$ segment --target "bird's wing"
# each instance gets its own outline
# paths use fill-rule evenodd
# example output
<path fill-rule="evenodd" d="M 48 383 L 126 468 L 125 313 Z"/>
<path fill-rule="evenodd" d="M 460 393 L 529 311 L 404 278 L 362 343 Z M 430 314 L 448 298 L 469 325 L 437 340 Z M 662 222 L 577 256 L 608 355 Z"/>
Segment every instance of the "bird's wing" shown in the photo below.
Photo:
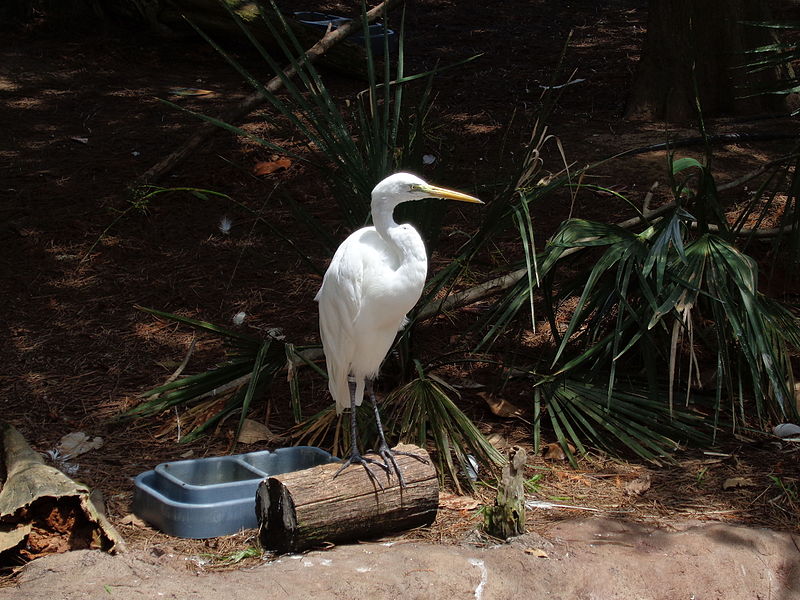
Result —
<path fill-rule="evenodd" d="M 320 331 L 327 365 L 330 391 L 336 403 L 338 413 L 350 406 L 350 397 L 348 378 L 355 350 L 354 325 L 362 308 L 362 288 L 364 273 L 363 255 L 360 251 L 359 237 L 355 233 L 344 241 L 337 250 L 324 277 L 322 285 L 316 297 L 319 304 Z"/>

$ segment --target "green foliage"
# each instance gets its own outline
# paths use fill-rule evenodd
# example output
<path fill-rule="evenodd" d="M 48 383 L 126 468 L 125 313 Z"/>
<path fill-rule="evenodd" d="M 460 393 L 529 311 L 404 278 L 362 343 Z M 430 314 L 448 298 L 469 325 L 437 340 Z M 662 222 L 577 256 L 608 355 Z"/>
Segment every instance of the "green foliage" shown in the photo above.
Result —
<path fill-rule="evenodd" d="M 556 346 L 549 369 L 535 376 L 541 379 L 535 397 L 536 423 L 546 414 L 562 446 L 569 456 L 568 440 L 583 454 L 586 442 L 608 450 L 623 445 L 645 459 L 659 461 L 682 441 L 710 442 L 703 427 L 719 425 L 727 408 L 732 407 L 735 426 L 747 426 L 751 420 L 789 419 L 797 416 L 792 393 L 791 349 L 799 347 L 800 322 L 788 309 L 758 292 L 758 265 L 734 245 L 740 231 L 728 224 L 709 168 L 693 158 L 683 158 L 671 161 L 673 204 L 650 221 L 644 214 L 645 229 L 638 234 L 619 226 L 576 219 L 566 220 L 550 240 L 539 259 L 545 309 Z M 495 306 L 481 345 L 486 346 L 505 330 L 534 291 L 531 274 L 519 281 Z M 685 405 L 701 400 L 701 363 L 714 366 L 710 421 L 678 407 L 679 392 Z M 565 331 L 559 330 L 555 311 L 566 302 L 574 303 Z M 559 266 L 579 254 L 583 267 L 560 279 Z"/>
<path fill-rule="evenodd" d="M 231 414 L 240 413 L 240 418 L 236 433 L 237 438 L 252 400 L 263 394 L 278 372 L 287 365 L 287 356 L 294 356 L 294 349 L 273 338 L 261 339 L 232 331 L 214 324 L 144 307 L 137 307 L 142 311 L 183 325 L 187 325 L 198 331 L 211 334 L 226 342 L 228 360 L 213 369 L 194 375 L 179 378 L 142 393 L 143 402 L 119 416 L 123 420 L 160 414 L 169 408 L 186 405 L 196 405 L 203 400 L 214 399 L 214 405 L 189 433 L 181 437 L 180 442 L 192 441 Z"/>
<path fill-rule="evenodd" d="M 750 26 L 770 30 L 775 36 L 772 43 L 748 50 L 742 68 L 749 76 L 750 83 L 742 92 L 744 98 L 762 95 L 787 95 L 800 93 L 800 79 L 797 75 L 797 68 L 800 63 L 800 49 L 795 41 L 800 30 L 800 23 L 788 21 L 772 21 L 768 22 L 745 22 Z M 787 255 L 794 263 L 800 262 L 800 207 L 798 203 L 798 192 L 800 188 L 798 157 L 798 147 L 791 154 L 776 163 L 754 195 L 755 199 L 766 197 L 766 201 L 758 207 L 755 202 L 744 211 L 738 221 L 739 228 L 751 215 L 757 215 L 754 233 L 778 203 L 783 205 L 782 217 L 779 226 L 779 235 L 775 237 L 774 246 L 777 252 L 782 247 L 788 250 Z M 767 83 L 754 83 L 763 71 L 778 72 L 778 79 L 769 78 Z M 791 116 L 798 116 L 800 109 L 795 109 Z"/>
<path fill-rule="evenodd" d="M 766 85 L 756 86 L 751 85 L 748 91 L 750 96 L 765 94 L 771 94 L 786 95 L 800 92 L 800 79 L 794 73 L 793 67 L 800 59 L 800 48 L 792 41 L 781 41 L 776 37 L 772 43 L 751 49 L 746 52 L 747 59 L 742 67 L 748 75 L 753 75 L 768 70 L 777 70 L 782 74 L 777 81 L 772 81 Z M 792 22 L 774 22 L 744 22 L 750 26 L 770 30 L 780 34 L 792 33 L 796 34 L 800 29 L 800 23 Z"/>
<path fill-rule="evenodd" d="M 436 449 L 435 459 L 438 463 L 440 477 L 447 473 L 460 492 L 460 479 L 471 485 L 470 479 L 459 477 L 459 473 L 466 473 L 470 468 L 466 454 L 471 454 L 481 463 L 490 467 L 504 464 L 505 459 L 486 439 L 467 416 L 453 402 L 451 395 L 459 395 L 455 389 L 437 376 L 424 373 L 420 364 L 416 362 L 418 377 L 390 393 L 383 404 L 388 410 L 386 421 L 392 433 L 401 440 L 423 446 L 431 439 Z"/>
<path fill-rule="evenodd" d="M 237 564 L 248 558 L 258 558 L 262 556 L 262 550 L 256 547 L 250 546 L 243 549 L 234 551 L 228 554 L 208 553 L 203 553 L 198 556 L 208 560 L 212 566 L 228 566 Z"/>
<path fill-rule="evenodd" d="M 698 444 L 709 444 L 712 436 L 704 430 L 703 415 L 679 408 L 670 408 L 664 398 L 651 398 L 633 389 L 626 391 L 619 385 L 615 386 L 610 395 L 606 386 L 567 377 L 545 381 L 535 392 L 546 397 L 546 412 L 538 402 L 534 418 L 538 421 L 548 417 L 559 444 L 572 465 L 577 466 L 576 458 L 569 444 L 573 444 L 580 454 L 586 454 L 585 442 L 588 442 L 613 454 L 621 447 L 625 447 L 643 459 L 656 463 L 667 461 L 679 445 L 688 441 Z"/>
<path fill-rule="evenodd" d="M 210 190 L 191 187 L 183 187 L 165 188 L 157 186 L 147 185 L 131 190 L 131 198 L 128 201 L 128 206 L 117 215 L 98 237 L 81 260 L 82 263 L 89 257 L 95 248 L 108 233 L 112 229 L 121 221 L 131 213 L 136 212 L 147 214 L 150 205 L 155 198 L 163 194 L 180 193 L 187 193 L 201 200 L 208 200 L 210 196 L 229 199 L 228 195 Z"/>

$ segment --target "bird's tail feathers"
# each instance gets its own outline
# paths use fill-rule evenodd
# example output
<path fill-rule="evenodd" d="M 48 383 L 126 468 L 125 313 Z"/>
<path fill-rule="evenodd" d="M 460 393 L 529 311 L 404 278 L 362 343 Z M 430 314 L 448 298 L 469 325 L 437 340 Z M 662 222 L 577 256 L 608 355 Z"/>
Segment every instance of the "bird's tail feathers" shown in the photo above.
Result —
<path fill-rule="evenodd" d="M 360 406 L 362 403 L 364 398 L 365 384 L 365 380 L 363 377 L 356 380 L 355 391 L 355 402 L 356 406 Z"/>
<path fill-rule="evenodd" d="M 329 376 L 329 390 L 332 396 L 335 401 L 337 414 L 341 414 L 345 409 L 350 407 L 350 387 L 347 377 L 341 378 L 334 378 Z M 329 373 L 333 372 L 329 368 Z"/>

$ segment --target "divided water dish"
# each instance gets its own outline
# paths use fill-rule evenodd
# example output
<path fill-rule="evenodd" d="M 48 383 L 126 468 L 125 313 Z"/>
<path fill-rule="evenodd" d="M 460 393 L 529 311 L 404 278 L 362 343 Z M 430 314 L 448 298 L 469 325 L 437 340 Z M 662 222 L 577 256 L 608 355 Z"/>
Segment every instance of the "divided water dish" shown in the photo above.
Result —
<path fill-rule="evenodd" d="M 257 528 L 258 522 L 255 510 L 255 495 L 259 482 L 270 476 L 304 469 L 338 461 L 329 453 L 317 447 L 288 447 L 271 451 L 267 450 L 243 454 L 168 462 L 157 465 L 154 469 L 140 474 L 134 480 L 133 513 L 168 534 L 186 538 L 206 538 L 227 535 L 245 528 Z"/>

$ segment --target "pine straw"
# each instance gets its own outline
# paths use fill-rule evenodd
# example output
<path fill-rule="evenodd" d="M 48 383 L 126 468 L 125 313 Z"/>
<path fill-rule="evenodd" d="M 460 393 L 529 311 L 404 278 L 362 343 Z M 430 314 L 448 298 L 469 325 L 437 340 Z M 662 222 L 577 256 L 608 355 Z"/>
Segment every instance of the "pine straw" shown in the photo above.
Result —
<path fill-rule="evenodd" d="M 531 454 L 532 448 L 528 445 L 529 458 L 526 477 L 541 475 L 536 492 L 527 498 L 570 507 L 532 508 L 527 511 L 527 531 L 546 532 L 549 526 L 562 520 L 600 516 L 668 527 L 675 521 L 714 521 L 800 532 L 797 498 L 781 490 L 768 476 L 773 475 L 797 491 L 800 484 L 795 466 L 800 458 L 800 444 L 774 442 L 765 440 L 727 448 L 725 456 L 715 456 L 696 451 L 682 453 L 675 465 L 655 467 L 594 455 L 582 460 L 580 469 L 573 469 L 565 461 L 551 461 Z M 206 540 L 179 539 L 159 532 L 148 526 L 122 523 L 129 511 L 132 495 L 129 480 L 109 469 L 101 487 L 115 491 L 107 497 L 108 513 L 130 548 L 159 555 L 170 554 L 185 562 L 187 568 L 200 571 L 239 568 L 254 565 L 269 557 L 256 555 L 234 562 L 237 553 L 257 546 L 257 530 L 246 530 L 232 535 Z M 481 507 L 492 503 L 495 493 L 490 483 L 480 484 L 472 495 L 481 505 L 472 510 L 455 510 L 442 506 L 433 525 L 381 538 L 395 542 L 416 541 L 444 544 L 495 542 L 477 534 L 483 520 Z M 506 441 L 519 444 L 526 429 L 506 425 L 503 429 Z M 627 491 L 630 483 L 650 477 L 651 487 L 639 495 Z M 733 477 L 745 479 L 746 486 L 723 490 L 723 483 Z M 173 452 L 149 457 L 152 462 L 177 459 Z M 114 457 L 105 457 L 104 463 L 115 463 Z M 93 475 L 100 475 L 99 465 L 94 465 Z"/>

